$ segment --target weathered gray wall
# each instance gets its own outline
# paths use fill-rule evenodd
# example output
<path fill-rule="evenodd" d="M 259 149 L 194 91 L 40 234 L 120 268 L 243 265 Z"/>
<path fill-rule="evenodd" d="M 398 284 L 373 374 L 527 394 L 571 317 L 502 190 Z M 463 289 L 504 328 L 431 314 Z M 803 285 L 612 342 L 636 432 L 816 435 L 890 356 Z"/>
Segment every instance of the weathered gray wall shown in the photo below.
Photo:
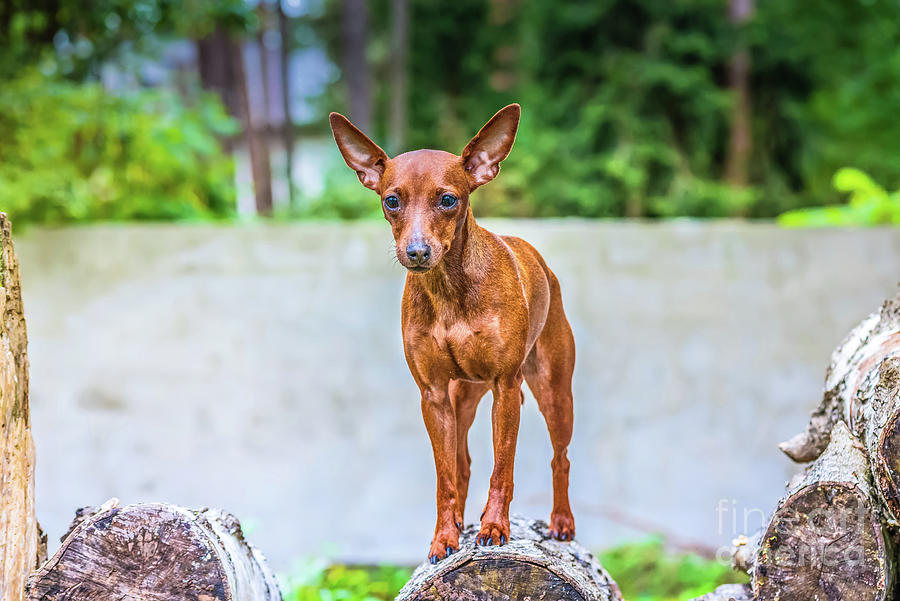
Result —
<path fill-rule="evenodd" d="M 62 534 L 76 507 L 118 496 L 124 501 L 163 500 L 190 506 L 218 505 L 235 513 L 253 527 L 252 538 L 281 570 L 297 557 L 323 553 L 354 561 L 415 563 L 425 557 L 433 525 L 433 466 L 416 392 L 400 351 L 399 303 L 404 273 L 391 257 L 389 230 L 383 222 L 354 225 L 188 226 L 114 226 L 28 231 L 18 237 L 32 360 L 33 422 L 38 454 L 37 509 L 52 542 Z M 581 541 L 598 548 L 658 526 L 685 540 L 721 545 L 743 528 L 745 510 L 770 510 L 793 469 L 774 444 L 801 429 L 818 396 L 828 355 L 847 330 L 894 291 L 900 276 L 900 230 L 834 231 L 784 231 L 768 225 L 671 223 L 662 225 L 506 221 L 492 224 L 496 230 L 521 235 L 537 245 L 559 277 L 578 346 L 572 496 Z M 528 396 L 518 450 L 515 511 L 542 517 L 549 512 L 550 446 L 538 412 Z M 489 410 L 485 401 L 473 432 L 474 473 L 467 518 L 478 518 L 490 473 Z M 762 519 L 750 513 L 751 527 Z"/>

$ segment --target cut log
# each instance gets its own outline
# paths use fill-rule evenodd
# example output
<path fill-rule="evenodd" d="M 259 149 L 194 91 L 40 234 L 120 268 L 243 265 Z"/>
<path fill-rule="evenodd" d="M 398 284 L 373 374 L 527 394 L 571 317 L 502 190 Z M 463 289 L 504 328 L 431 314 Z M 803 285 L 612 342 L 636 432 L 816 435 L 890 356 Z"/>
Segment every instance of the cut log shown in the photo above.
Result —
<path fill-rule="evenodd" d="M 712 592 L 692 600 L 693 601 L 753 601 L 752 589 L 749 585 L 743 584 L 727 584 L 719 587 Z"/>
<path fill-rule="evenodd" d="M 852 436 L 847 426 L 839 420 L 831 430 L 831 440 L 824 453 L 802 473 L 792 480 L 761 539 L 751 571 L 754 591 L 760 601 L 808 601 L 814 599 L 852 601 L 889 601 L 893 597 L 896 563 L 892 538 L 884 527 L 879 497 L 873 484 L 865 450 Z"/>
<path fill-rule="evenodd" d="M 450 600 L 483 601 L 498 599 L 513 601 L 524 601 L 530 599 L 584 601 L 621 601 L 621 596 L 617 586 L 592 554 L 575 542 L 561 542 L 550 538 L 546 523 L 515 516 L 511 519 L 511 538 L 505 546 L 477 547 L 474 541 L 479 528 L 470 525 L 461 535 L 459 551 L 435 565 L 422 563 L 394 601 L 427 601 Z"/>
<path fill-rule="evenodd" d="M 10 222 L 4 213 L 0 213 L 0 493 L 0 595 L 0 599 L 7 601 L 22 601 L 26 577 L 46 556 L 46 545 L 35 517 L 34 504 L 34 466 L 35 454 L 30 425 L 28 382 L 27 337 L 22 303 L 18 264 L 13 245 Z"/>
<path fill-rule="evenodd" d="M 194 511 L 170 505 L 142 504 L 120 507 L 117 500 L 113 499 L 97 509 L 80 510 L 72 527 L 54 556 L 29 578 L 26 589 L 27 600 L 33 601 L 282 601 L 279 588 L 262 555 L 245 541 L 239 521 L 223 511 L 206 509 Z"/>
<path fill-rule="evenodd" d="M 876 490 L 884 505 L 886 515 L 895 527 L 900 517 L 900 356 L 893 355 L 881 361 L 877 369 L 867 373 L 866 381 L 855 396 L 851 415 L 854 425 L 854 432 L 866 446 Z M 900 343 L 894 348 L 894 353 L 900 354 Z"/>
<path fill-rule="evenodd" d="M 853 427 L 856 412 L 855 399 L 866 382 L 870 381 L 883 359 L 900 354 L 900 294 L 893 299 L 886 301 L 879 312 L 873 313 L 854 328 L 832 355 L 830 365 L 826 373 L 823 397 L 819 407 L 813 412 L 806 431 L 779 445 L 782 451 L 797 462 L 810 462 L 823 452 L 828 443 L 832 426 L 841 419 Z"/>

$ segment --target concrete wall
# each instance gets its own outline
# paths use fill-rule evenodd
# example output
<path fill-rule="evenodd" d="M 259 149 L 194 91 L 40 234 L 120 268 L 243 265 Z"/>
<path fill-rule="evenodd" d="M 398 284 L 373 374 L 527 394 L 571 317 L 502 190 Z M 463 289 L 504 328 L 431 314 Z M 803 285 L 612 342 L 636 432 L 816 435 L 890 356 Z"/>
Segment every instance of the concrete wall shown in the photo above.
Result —
<path fill-rule="evenodd" d="M 385 223 L 249 226 L 108 226 L 24 232 L 17 237 L 31 345 L 33 422 L 38 453 L 37 514 L 53 542 L 62 534 L 76 507 L 117 496 L 126 502 L 161 500 L 192 506 L 219 505 L 241 517 L 277 569 L 286 569 L 295 557 L 325 554 L 352 561 L 416 563 L 425 557 L 433 527 L 434 471 L 416 391 L 401 354 L 399 307 L 404 272 L 392 259 L 389 231 Z M 851 327 L 894 291 L 900 276 L 900 230 L 783 231 L 769 225 L 668 223 L 661 225 L 503 221 L 488 225 L 532 240 L 559 276 L 578 345 L 575 436 L 571 449 L 573 503 L 581 541 L 596 549 L 661 528 L 683 542 L 721 546 L 747 525 L 753 529 L 772 508 L 793 468 L 774 445 L 804 427 L 808 412 L 817 402 L 829 353 Z M 550 499 L 550 443 L 532 399 L 527 396 L 516 466 L 515 512 L 547 517 Z M 473 477 L 467 518 L 476 520 L 485 498 L 491 465 L 489 403 L 484 402 L 472 433 Z"/>

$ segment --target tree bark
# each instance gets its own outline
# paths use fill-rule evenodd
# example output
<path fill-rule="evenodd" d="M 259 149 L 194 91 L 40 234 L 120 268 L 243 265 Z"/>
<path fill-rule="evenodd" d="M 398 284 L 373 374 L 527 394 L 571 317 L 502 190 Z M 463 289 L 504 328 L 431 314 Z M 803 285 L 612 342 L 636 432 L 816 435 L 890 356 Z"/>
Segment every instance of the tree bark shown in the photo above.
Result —
<path fill-rule="evenodd" d="M 504 546 L 476 547 L 477 527 L 471 526 L 462 533 L 459 551 L 435 565 L 422 563 L 394 601 L 430 601 L 460 599 L 471 601 L 486 601 L 496 599 L 507 599 L 511 601 L 524 601 L 528 599 L 587 601 L 621 601 L 621 595 L 616 584 L 592 555 L 575 542 L 560 542 L 550 538 L 545 523 L 514 516 L 511 520 L 511 540 Z"/>
<path fill-rule="evenodd" d="M 368 25 L 366 0 L 346 0 L 343 4 L 343 73 L 346 78 L 350 118 L 362 131 L 371 133 L 372 86 L 366 56 Z"/>
<path fill-rule="evenodd" d="M 193 511 L 169 505 L 143 504 L 119 507 L 117 500 L 112 499 L 99 508 L 81 509 L 57 553 L 29 578 L 26 591 L 28 601 L 281 601 L 281 595 L 275 579 L 261 554 L 244 540 L 240 524 L 236 518 L 219 510 Z"/>
<path fill-rule="evenodd" d="M 739 584 L 728 584 L 718 587 L 715 591 L 694 599 L 691 601 L 753 601 L 752 590 L 749 585 Z"/>
<path fill-rule="evenodd" d="M 849 409 L 855 435 L 861 440 L 866 447 L 871 466 L 875 488 L 893 525 L 897 526 L 900 515 L 900 345 L 896 345 L 893 355 L 882 360 L 877 370 L 870 371 L 856 396 L 850 400 L 855 402 Z"/>
<path fill-rule="evenodd" d="M 762 537 L 750 569 L 754 591 L 759 601 L 807 601 L 813 599 L 852 601 L 889 601 L 893 598 L 896 564 L 893 539 L 885 527 L 877 491 L 871 480 L 869 464 L 865 451 L 842 421 L 832 427 L 830 443 L 822 455 L 789 483 L 787 494 L 779 503 Z"/>
<path fill-rule="evenodd" d="M 34 471 L 35 453 L 30 424 L 27 335 L 23 311 L 18 264 L 13 245 L 10 222 L 4 213 L 0 213 L 0 421 L 0 537 L 0 599 L 7 601 L 22 601 L 26 576 L 46 557 L 46 539 L 42 536 L 34 511 Z"/>

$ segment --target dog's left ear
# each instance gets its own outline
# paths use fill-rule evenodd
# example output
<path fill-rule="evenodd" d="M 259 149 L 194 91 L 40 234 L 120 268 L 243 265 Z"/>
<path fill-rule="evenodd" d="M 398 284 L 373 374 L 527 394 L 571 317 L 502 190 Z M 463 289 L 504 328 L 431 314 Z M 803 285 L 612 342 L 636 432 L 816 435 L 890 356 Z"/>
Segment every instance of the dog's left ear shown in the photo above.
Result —
<path fill-rule="evenodd" d="M 514 143 L 521 112 L 520 104 L 511 104 L 497 112 L 468 144 L 462 153 L 461 158 L 471 186 L 471 191 L 494 179 L 499 172 L 500 164 L 509 154 Z"/>

